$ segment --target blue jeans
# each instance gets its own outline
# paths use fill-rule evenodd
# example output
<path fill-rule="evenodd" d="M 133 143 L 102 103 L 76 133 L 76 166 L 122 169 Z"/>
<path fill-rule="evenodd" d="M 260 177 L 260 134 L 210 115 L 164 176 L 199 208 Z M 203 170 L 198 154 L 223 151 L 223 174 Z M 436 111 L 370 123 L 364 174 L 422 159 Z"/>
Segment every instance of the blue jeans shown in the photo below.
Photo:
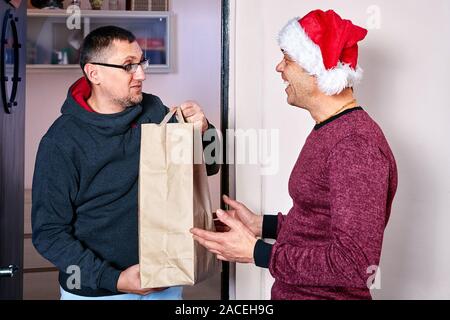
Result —
<path fill-rule="evenodd" d="M 162 291 L 156 292 L 143 296 L 136 294 L 122 294 L 107 296 L 91 297 L 81 296 L 70 293 L 66 291 L 60 287 L 61 300 L 182 300 L 182 287 L 171 287 L 167 289 Z"/>

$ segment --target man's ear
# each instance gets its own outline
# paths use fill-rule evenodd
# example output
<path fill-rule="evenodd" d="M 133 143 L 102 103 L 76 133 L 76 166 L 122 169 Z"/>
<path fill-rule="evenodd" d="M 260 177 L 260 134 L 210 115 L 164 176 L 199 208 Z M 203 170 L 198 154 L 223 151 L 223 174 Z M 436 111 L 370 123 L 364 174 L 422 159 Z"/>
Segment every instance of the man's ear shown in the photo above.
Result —
<path fill-rule="evenodd" d="M 87 63 L 84 67 L 84 72 L 89 81 L 94 84 L 99 84 L 100 81 L 98 73 L 98 68 L 94 65 Z"/>

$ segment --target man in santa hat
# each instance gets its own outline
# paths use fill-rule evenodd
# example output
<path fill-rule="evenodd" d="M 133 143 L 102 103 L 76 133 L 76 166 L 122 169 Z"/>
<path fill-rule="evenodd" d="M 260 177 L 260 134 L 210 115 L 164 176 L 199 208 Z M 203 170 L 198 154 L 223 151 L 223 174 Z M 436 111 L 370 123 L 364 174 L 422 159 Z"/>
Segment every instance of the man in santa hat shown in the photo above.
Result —
<path fill-rule="evenodd" d="M 358 65 L 358 42 L 365 38 L 367 31 L 342 18 L 332 10 L 328 11 L 314 10 L 301 19 L 292 19 L 279 33 L 279 44 L 284 56 L 276 68 L 287 85 L 286 91 L 288 104 L 308 111 L 316 123 L 305 144 L 293 169 L 289 182 L 289 193 L 293 200 L 293 206 L 287 215 L 256 215 L 241 203 L 224 196 L 224 201 L 233 209 L 226 212 L 221 210 L 216 213 L 225 228 L 216 233 L 192 228 L 194 239 L 214 253 L 221 260 L 255 264 L 260 267 L 268 268 L 275 280 L 272 290 L 272 299 L 371 299 L 370 287 L 380 260 L 383 236 L 390 214 L 392 202 L 397 188 L 397 171 L 394 157 L 381 129 L 354 99 L 353 87 L 363 74 Z M 276 238 L 274 246 L 258 238 Z"/>

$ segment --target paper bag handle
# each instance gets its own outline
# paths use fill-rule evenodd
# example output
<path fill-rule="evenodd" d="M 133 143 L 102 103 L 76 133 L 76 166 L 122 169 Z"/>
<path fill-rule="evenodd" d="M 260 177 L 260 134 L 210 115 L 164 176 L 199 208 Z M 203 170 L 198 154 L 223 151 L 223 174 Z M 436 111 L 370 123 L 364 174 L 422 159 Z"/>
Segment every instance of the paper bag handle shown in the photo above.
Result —
<path fill-rule="evenodd" d="M 173 116 L 176 112 L 176 117 L 179 123 L 185 123 L 185 120 L 183 115 L 181 111 L 181 108 L 177 107 L 177 108 L 172 109 L 164 118 L 161 122 L 160 125 L 164 125 L 168 123 L 168 122 Z"/>
<path fill-rule="evenodd" d="M 183 124 L 186 123 L 185 119 L 180 107 L 177 107 L 176 110 L 177 115 L 176 115 L 178 122 Z"/>

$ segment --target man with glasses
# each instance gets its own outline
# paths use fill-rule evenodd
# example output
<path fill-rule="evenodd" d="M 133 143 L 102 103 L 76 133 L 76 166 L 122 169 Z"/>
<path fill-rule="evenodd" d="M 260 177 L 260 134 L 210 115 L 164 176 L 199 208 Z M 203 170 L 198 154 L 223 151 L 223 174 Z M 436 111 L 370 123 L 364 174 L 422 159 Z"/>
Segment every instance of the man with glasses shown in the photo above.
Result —
<path fill-rule="evenodd" d="M 182 287 L 162 288 L 141 288 L 139 274 L 137 201 L 140 142 L 140 125 L 144 123 L 160 123 L 168 111 L 159 98 L 142 92 L 142 82 L 146 79 L 145 70 L 149 64 L 132 33 L 113 25 L 93 30 L 84 40 L 80 55 L 80 63 L 84 76 L 73 84 L 62 107 L 62 114 L 54 123 L 42 139 L 38 151 L 33 179 L 32 210 L 33 244 L 40 253 L 60 270 L 59 277 L 62 299 L 181 299 Z M 202 122 L 202 132 L 215 128 L 209 124 L 201 108 L 195 102 L 185 102 L 180 106 L 187 122 Z M 218 173 L 218 165 L 208 165 L 207 170 L 209 175 Z"/>

